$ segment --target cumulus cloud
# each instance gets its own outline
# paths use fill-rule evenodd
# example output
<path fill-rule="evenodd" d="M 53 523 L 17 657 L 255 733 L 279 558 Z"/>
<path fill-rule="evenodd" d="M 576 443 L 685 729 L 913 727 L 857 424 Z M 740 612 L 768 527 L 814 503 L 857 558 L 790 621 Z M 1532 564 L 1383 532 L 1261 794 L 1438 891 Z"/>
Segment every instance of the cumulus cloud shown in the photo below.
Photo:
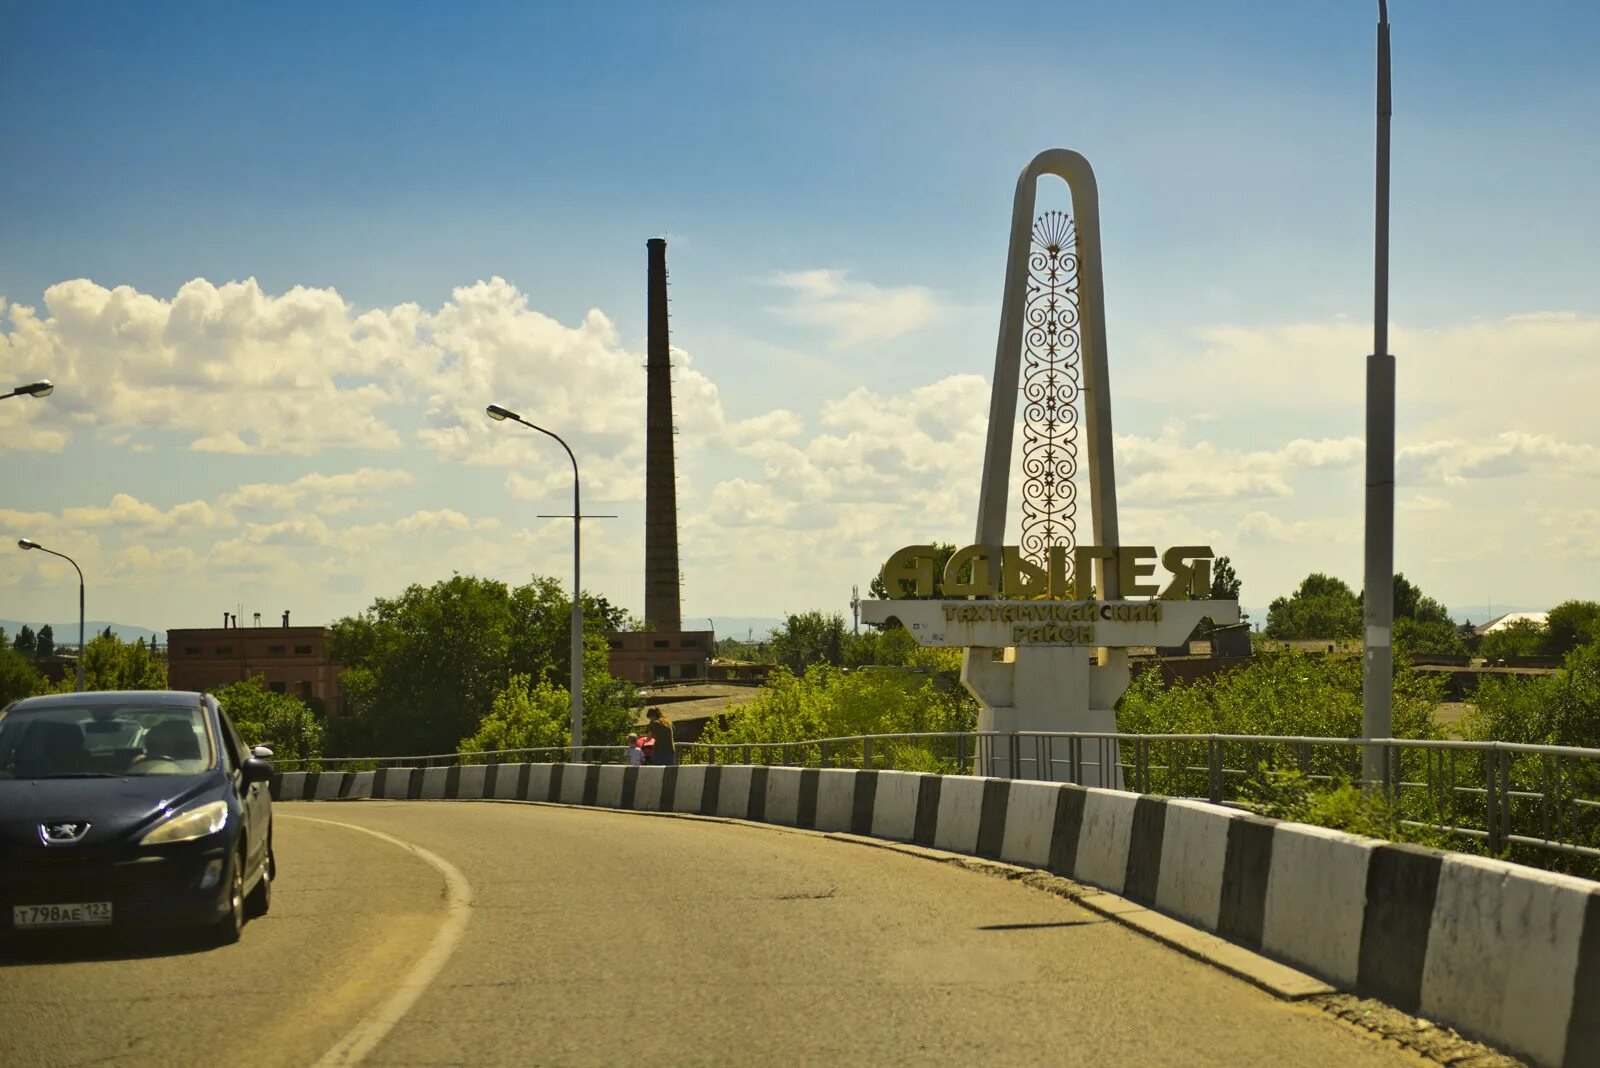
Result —
<path fill-rule="evenodd" d="M 848 271 L 824 268 L 777 274 L 772 283 L 787 292 L 789 303 L 769 309 L 785 322 L 819 328 L 827 334 L 834 349 L 876 345 L 937 323 L 942 317 L 942 309 L 931 290 L 917 285 L 882 287 L 849 278 Z"/>
<path fill-rule="evenodd" d="M 1292 478 L 1300 472 L 1354 467 L 1364 455 L 1364 445 L 1360 438 L 1295 439 L 1271 450 L 1240 450 L 1205 441 L 1190 441 L 1183 422 L 1170 422 L 1156 438 L 1121 434 L 1115 440 L 1117 471 L 1124 481 L 1119 490 L 1119 499 L 1135 505 L 1178 504 L 1292 497 Z"/>
<path fill-rule="evenodd" d="M 1390 346 L 1397 359 L 1397 423 L 1403 432 L 1431 438 L 1468 437 L 1510 425 L 1532 430 L 1525 420 L 1536 418 L 1542 432 L 1579 440 L 1594 432 L 1590 399 L 1600 394 L 1600 315 L 1542 311 L 1420 330 L 1393 323 Z M 1270 325 L 1224 324 L 1201 327 L 1186 337 L 1160 339 L 1151 346 L 1159 351 L 1140 375 L 1118 381 L 1120 395 L 1165 398 L 1176 396 L 1215 397 L 1219 383 L 1225 383 L 1227 402 L 1238 411 L 1310 412 L 1323 411 L 1359 416 L 1364 404 L 1364 358 L 1371 348 L 1370 325 L 1334 320 Z"/>
<path fill-rule="evenodd" d="M 285 483 L 247 483 L 223 495 L 220 503 L 226 508 L 249 512 L 275 512 L 304 508 L 326 514 L 336 514 L 370 503 L 386 491 L 414 483 L 414 476 L 406 470 L 363 467 L 357 471 L 328 475 L 314 472 Z"/>
<path fill-rule="evenodd" d="M 439 359 L 422 334 L 424 316 L 414 304 L 358 314 L 333 290 L 296 287 L 279 296 L 267 295 L 253 279 L 219 285 L 197 278 L 166 300 L 123 286 L 108 289 L 83 278 L 52 285 L 43 295 L 43 311 L 17 304 L 10 306 L 8 327 L 0 336 L 0 355 L 9 366 L 55 380 L 52 416 L 71 425 L 113 431 L 172 430 L 196 451 L 313 453 L 328 447 L 396 448 L 401 440 L 383 413 L 406 397 L 408 385 L 428 375 Z"/>
<path fill-rule="evenodd" d="M 644 494 L 644 362 L 600 310 L 561 322 L 506 280 L 491 279 L 458 288 L 436 308 L 353 309 L 333 290 L 298 288 L 273 296 L 252 283 L 189 283 L 168 299 L 76 280 L 49 288 L 39 309 L 1 304 L 0 354 L 19 381 L 48 375 L 60 386 L 53 399 L 0 403 L 0 441 L 9 449 L 65 448 L 75 435 L 126 448 L 215 452 L 205 471 L 239 470 L 226 453 L 315 453 L 276 482 L 252 458 L 251 480 L 196 501 L 160 496 L 161 475 L 107 498 L 70 500 L 47 511 L 10 496 L 0 522 L 18 535 L 61 540 L 98 584 L 150 599 L 177 588 L 202 598 L 249 589 L 385 593 L 459 569 L 521 580 L 531 571 L 566 574 L 570 527 L 533 521 L 529 513 L 567 510 L 572 471 L 556 443 L 519 425 L 490 423 L 482 405 L 502 402 L 563 436 L 578 456 L 590 511 L 629 513 Z M 965 540 L 972 532 L 989 407 L 989 383 L 978 373 L 839 391 L 811 408 L 730 405 L 688 352 L 673 351 L 681 526 L 687 596 L 749 602 L 751 611 L 815 607 L 871 576 L 887 551 L 913 539 Z M 1292 585 L 1312 566 L 1349 574 L 1360 539 L 1360 364 L 1364 327 L 1337 323 L 1199 330 L 1182 364 L 1119 378 L 1116 454 L 1124 539 L 1233 549 L 1245 580 L 1264 596 Z M 1600 319 L 1535 315 L 1429 332 L 1394 331 L 1401 357 L 1400 548 L 1439 574 L 1505 568 L 1481 554 L 1517 543 L 1528 474 L 1571 513 L 1538 522 L 1538 539 L 1557 558 L 1589 562 L 1600 539 L 1592 504 L 1600 447 L 1586 408 L 1595 391 Z M 837 348 L 868 348 L 909 332 L 939 314 L 933 296 L 919 287 L 877 288 L 834 270 L 782 276 L 780 318 L 817 329 Z M 617 522 L 585 547 L 585 583 L 623 600 L 639 587 L 639 524 Z M 1127 418 L 1127 397 L 1154 380 L 1168 397 L 1204 395 L 1210 412 L 1153 430 Z M 399 450 L 393 463 L 338 464 L 343 446 Z M 0 572 L 0 587 L 58 581 L 44 566 Z M 1283 433 L 1282 409 L 1318 405 L 1336 414 L 1322 423 L 1295 415 Z M 1021 449 L 1013 451 L 1011 526 L 1018 526 Z M 746 597 L 741 591 L 759 573 L 763 592 Z M 1507 351 L 1524 373 L 1504 375 Z M 1080 530 L 1087 530 L 1087 496 L 1080 498 Z"/>
<path fill-rule="evenodd" d="M 1600 448 L 1592 444 L 1563 441 L 1551 435 L 1518 431 L 1505 431 L 1487 438 L 1442 440 L 1405 445 L 1397 452 L 1397 464 L 1403 477 L 1414 479 L 1437 479 L 1449 485 L 1468 480 L 1531 475 L 1546 475 L 1600 478 Z"/>

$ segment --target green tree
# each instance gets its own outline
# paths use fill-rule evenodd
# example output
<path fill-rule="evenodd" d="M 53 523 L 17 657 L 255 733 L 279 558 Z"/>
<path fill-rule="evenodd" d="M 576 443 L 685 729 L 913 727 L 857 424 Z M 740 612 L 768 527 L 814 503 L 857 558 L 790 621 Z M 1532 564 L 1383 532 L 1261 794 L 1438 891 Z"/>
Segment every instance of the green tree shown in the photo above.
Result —
<path fill-rule="evenodd" d="M 1547 655 L 1563 656 L 1575 648 L 1600 640 L 1600 602 L 1593 601 L 1571 600 L 1559 604 L 1548 612 L 1546 631 L 1540 651 Z"/>
<path fill-rule="evenodd" d="M 248 745 L 265 745 L 273 750 L 275 758 L 305 760 L 315 759 L 323 756 L 324 726 L 299 697 L 267 690 L 264 676 L 257 675 L 211 691 L 239 729 Z"/>
<path fill-rule="evenodd" d="M 1411 617 L 1400 616 L 1394 620 L 1393 643 L 1395 657 L 1410 661 L 1420 655 L 1463 656 L 1467 654 L 1466 644 L 1454 624 L 1447 621 L 1421 621 Z"/>
<path fill-rule="evenodd" d="M 14 700 L 48 691 L 48 683 L 35 668 L 30 657 L 15 649 L 0 646 L 0 709 Z"/>
<path fill-rule="evenodd" d="M 1517 619 L 1496 630 L 1483 635 L 1478 644 L 1478 654 L 1491 662 L 1502 660 L 1508 657 L 1516 657 L 1538 655 L 1545 641 L 1546 630 L 1541 624 L 1529 619 Z"/>
<path fill-rule="evenodd" d="M 90 690 L 150 690 L 165 689 L 168 684 L 165 662 L 153 656 L 142 638 L 130 644 L 113 635 L 101 633 L 90 640 L 81 654 L 84 671 L 85 689 Z M 75 680 L 69 676 L 63 680 L 62 689 L 69 691 L 75 688 Z"/>
<path fill-rule="evenodd" d="M 1242 583 L 1231 563 L 1231 557 L 1221 556 L 1216 559 L 1212 572 L 1210 598 L 1214 600 L 1239 600 Z"/>
<path fill-rule="evenodd" d="M 802 674 L 811 664 L 826 664 L 838 666 L 843 664 L 846 635 L 843 616 L 839 613 L 826 614 L 816 611 L 788 615 L 783 626 L 773 633 L 771 645 L 776 662 L 787 667 L 793 674 Z"/>
<path fill-rule="evenodd" d="M 1474 710 L 1463 723 L 1463 733 L 1468 739 L 1600 748 L 1600 639 L 1570 650 L 1560 671 L 1550 676 L 1504 678 L 1484 677 L 1473 700 Z"/>
<path fill-rule="evenodd" d="M 937 678 L 890 669 L 846 671 L 819 662 L 798 676 L 781 666 L 775 669 L 755 700 L 741 706 L 723 725 L 709 724 L 701 740 L 719 743 L 796 742 L 819 738 L 864 734 L 971 731 L 976 723 L 976 704 L 963 689 L 942 684 Z M 933 756 L 918 743 L 897 747 L 880 747 L 878 759 L 901 769 L 936 768 Z"/>
<path fill-rule="evenodd" d="M 1247 667 L 1184 684 L 1163 686 L 1159 671 L 1140 672 L 1118 703 L 1117 722 L 1119 731 L 1144 734 L 1219 734 L 1350 738 L 1362 735 L 1362 665 L 1359 659 L 1339 659 L 1288 652 L 1256 656 Z M 1393 686 L 1393 734 L 1403 738 L 1436 738 L 1441 734 L 1432 717 L 1442 697 L 1442 679 L 1405 670 L 1396 674 Z"/>
<path fill-rule="evenodd" d="M 1301 639 L 1344 639 L 1360 636 L 1362 615 L 1360 601 L 1348 585 L 1341 580 L 1322 573 L 1311 573 L 1291 596 L 1275 598 L 1271 603 L 1264 633 L 1267 637 L 1286 640 Z"/>
<path fill-rule="evenodd" d="M 871 629 L 858 635 L 847 636 L 843 653 L 843 665 L 852 669 L 867 666 L 903 666 L 912 664 L 916 658 L 920 647 L 909 631 L 902 627 L 894 627 L 881 630 Z"/>
<path fill-rule="evenodd" d="M 367 612 L 335 622 L 330 656 L 345 667 L 340 686 L 355 721 L 335 723 L 336 744 L 369 747 L 371 755 L 441 752 L 454 749 L 461 739 L 472 736 L 514 674 L 564 687 L 570 674 L 570 602 L 554 579 L 535 577 L 529 584 L 512 589 L 500 582 L 458 574 L 430 586 L 413 585 L 396 598 L 378 598 Z M 615 744 L 631 721 L 632 688 L 617 684 L 606 672 L 607 646 L 602 632 L 608 622 L 626 621 L 613 607 L 585 597 L 585 743 Z"/>
<path fill-rule="evenodd" d="M 34 655 L 36 660 L 42 661 L 52 658 L 55 652 L 55 642 L 51 625 L 45 624 L 40 629 L 36 637 Z"/>
<path fill-rule="evenodd" d="M 1422 624 L 1441 624 L 1453 626 L 1448 611 L 1442 603 L 1425 595 L 1400 572 L 1393 575 L 1393 614 L 1396 620 L 1403 618 L 1410 619 Z"/>
<path fill-rule="evenodd" d="M 569 739 L 570 703 L 567 691 L 541 679 L 535 683 L 528 674 L 516 674 L 511 677 L 506 688 L 495 697 L 489 712 L 480 722 L 475 732 L 460 741 L 457 750 L 461 753 L 565 746 Z"/>
<path fill-rule="evenodd" d="M 35 633 L 29 625 L 23 624 L 13 642 L 13 648 L 30 659 L 34 659 L 37 645 L 37 639 Z"/>

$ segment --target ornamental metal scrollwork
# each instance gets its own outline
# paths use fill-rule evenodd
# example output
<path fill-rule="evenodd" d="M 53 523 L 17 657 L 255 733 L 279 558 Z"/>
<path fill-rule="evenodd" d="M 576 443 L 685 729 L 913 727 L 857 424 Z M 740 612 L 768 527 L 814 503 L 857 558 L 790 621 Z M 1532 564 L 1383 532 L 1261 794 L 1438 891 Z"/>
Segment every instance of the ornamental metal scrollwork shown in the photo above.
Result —
<path fill-rule="evenodd" d="M 1049 210 L 1035 219 L 1030 247 L 1021 392 L 1024 401 L 1021 551 L 1042 567 L 1052 546 L 1075 547 L 1079 406 L 1081 387 L 1081 342 L 1078 285 L 1078 254 L 1076 226 L 1065 212 Z"/>

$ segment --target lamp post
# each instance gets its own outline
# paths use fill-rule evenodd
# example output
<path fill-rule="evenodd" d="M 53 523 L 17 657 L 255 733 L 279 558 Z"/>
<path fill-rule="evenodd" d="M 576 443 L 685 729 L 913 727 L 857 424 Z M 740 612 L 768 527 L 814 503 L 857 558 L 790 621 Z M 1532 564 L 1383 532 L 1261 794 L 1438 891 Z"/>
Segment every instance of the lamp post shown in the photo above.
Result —
<path fill-rule="evenodd" d="M 83 664 L 85 649 L 84 639 L 85 617 L 84 611 L 85 589 L 83 573 L 76 561 L 62 553 L 49 549 L 29 539 L 18 539 L 18 547 L 23 550 L 39 550 L 68 561 L 78 573 L 80 589 L 79 604 L 79 638 L 76 668 L 76 689 L 78 693 L 84 691 L 84 668 Z"/>
<path fill-rule="evenodd" d="M 571 670 L 570 693 L 571 721 L 571 746 L 576 749 L 582 748 L 583 712 L 583 620 L 581 598 L 581 519 L 579 470 L 575 457 L 567 443 L 557 434 L 524 419 L 516 413 L 500 405 L 491 404 L 486 407 L 486 413 L 496 421 L 511 420 L 548 436 L 562 446 L 571 461 L 574 475 L 573 498 L 573 585 L 571 635 Z"/>
<path fill-rule="evenodd" d="M 1364 576 L 1363 736 L 1368 739 L 1392 737 L 1394 480 L 1395 425 L 1395 358 L 1388 353 L 1389 209 L 1391 92 L 1390 87 L 1390 47 L 1386 0 L 1379 0 L 1377 55 L 1374 300 L 1374 346 L 1366 367 L 1366 418 Z M 1384 753 L 1369 744 L 1363 751 L 1363 779 L 1370 785 L 1384 779 Z"/>
<path fill-rule="evenodd" d="M 0 399 L 6 399 L 11 397 L 24 395 L 39 398 L 50 395 L 54 388 L 52 382 L 46 379 L 14 388 L 9 392 L 0 395 Z"/>

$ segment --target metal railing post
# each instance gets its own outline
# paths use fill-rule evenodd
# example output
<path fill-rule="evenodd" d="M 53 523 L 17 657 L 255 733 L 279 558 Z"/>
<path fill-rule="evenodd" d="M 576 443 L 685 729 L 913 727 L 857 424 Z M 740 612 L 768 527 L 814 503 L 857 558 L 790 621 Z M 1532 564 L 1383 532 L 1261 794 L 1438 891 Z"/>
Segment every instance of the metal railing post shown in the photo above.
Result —
<path fill-rule="evenodd" d="M 829 749 L 827 740 L 822 740 L 819 747 L 820 751 L 819 766 L 824 768 L 828 767 Z"/>
<path fill-rule="evenodd" d="M 1483 761 L 1485 776 L 1486 794 L 1485 798 L 1486 814 L 1487 847 L 1492 855 L 1497 854 L 1501 851 L 1499 805 L 1500 801 L 1497 790 L 1497 754 L 1491 750 L 1485 752 Z"/>
<path fill-rule="evenodd" d="M 1020 738 L 1016 732 L 1011 732 L 1008 737 L 1008 764 L 1007 773 L 1004 777 L 1014 779 L 1019 778 L 1020 744 Z"/>
<path fill-rule="evenodd" d="M 1220 804 L 1222 800 L 1222 743 L 1220 739 L 1211 736 L 1207 741 L 1208 769 L 1208 796 L 1210 801 L 1215 804 Z"/>
<path fill-rule="evenodd" d="M 868 736 L 863 737 L 862 758 L 861 765 L 863 769 L 868 769 L 872 767 L 872 738 Z"/>

